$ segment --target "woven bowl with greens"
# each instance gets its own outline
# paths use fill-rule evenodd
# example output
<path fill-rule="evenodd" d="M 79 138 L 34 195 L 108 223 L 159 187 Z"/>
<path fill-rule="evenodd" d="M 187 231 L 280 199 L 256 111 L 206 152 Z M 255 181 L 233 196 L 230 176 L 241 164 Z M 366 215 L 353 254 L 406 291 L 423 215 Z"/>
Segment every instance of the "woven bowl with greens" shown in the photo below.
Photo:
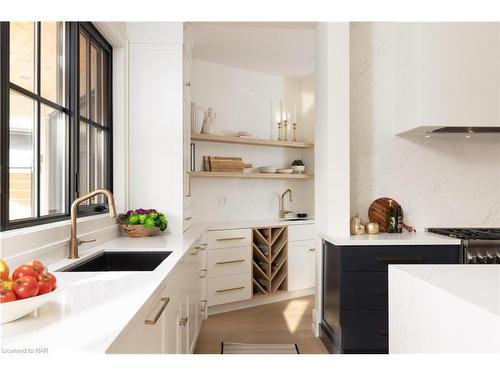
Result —
<path fill-rule="evenodd" d="M 129 237 L 137 238 L 151 236 L 161 231 L 164 231 L 168 226 L 168 220 L 164 214 L 153 209 L 141 209 L 129 210 L 126 214 L 122 214 L 119 216 L 121 228 L 127 233 Z"/>

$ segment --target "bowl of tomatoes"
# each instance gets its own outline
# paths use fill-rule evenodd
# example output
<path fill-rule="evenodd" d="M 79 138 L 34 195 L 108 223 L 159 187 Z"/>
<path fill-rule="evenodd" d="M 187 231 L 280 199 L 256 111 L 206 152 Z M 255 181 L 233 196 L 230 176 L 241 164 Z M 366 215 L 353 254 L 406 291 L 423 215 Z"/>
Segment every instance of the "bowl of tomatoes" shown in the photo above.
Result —
<path fill-rule="evenodd" d="M 62 286 L 57 284 L 55 276 L 49 272 L 42 262 L 35 260 L 17 267 L 11 275 L 9 268 L 6 262 L 0 259 L 0 323 L 2 324 L 16 320 L 32 312 L 47 302 L 57 293 L 62 290 Z"/>

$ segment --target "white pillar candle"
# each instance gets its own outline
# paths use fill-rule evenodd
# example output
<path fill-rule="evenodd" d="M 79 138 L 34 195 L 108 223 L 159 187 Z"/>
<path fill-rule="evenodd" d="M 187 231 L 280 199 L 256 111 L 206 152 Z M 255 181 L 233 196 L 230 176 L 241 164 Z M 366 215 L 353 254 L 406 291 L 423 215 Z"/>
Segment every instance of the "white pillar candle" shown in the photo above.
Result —
<path fill-rule="evenodd" d="M 280 122 L 283 122 L 283 108 L 282 99 L 280 99 Z"/>

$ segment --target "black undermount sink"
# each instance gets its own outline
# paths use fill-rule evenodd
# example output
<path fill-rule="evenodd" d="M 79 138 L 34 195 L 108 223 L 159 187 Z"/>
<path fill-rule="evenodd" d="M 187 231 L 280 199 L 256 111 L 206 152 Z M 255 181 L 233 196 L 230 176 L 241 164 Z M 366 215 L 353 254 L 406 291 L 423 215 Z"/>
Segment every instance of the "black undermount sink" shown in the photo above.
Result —
<path fill-rule="evenodd" d="M 77 264 L 58 270 L 61 272 L 95 272 L 128 271 L 154 271 L 171 253 L 171 251 L 104 251 L 93 256 Z"/>

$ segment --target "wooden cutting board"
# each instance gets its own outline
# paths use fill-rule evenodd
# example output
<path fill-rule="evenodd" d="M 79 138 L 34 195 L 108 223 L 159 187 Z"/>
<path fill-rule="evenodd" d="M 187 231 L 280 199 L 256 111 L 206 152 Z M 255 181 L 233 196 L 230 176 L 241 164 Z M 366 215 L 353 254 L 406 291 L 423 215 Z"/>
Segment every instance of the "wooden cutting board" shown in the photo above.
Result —
<path fill-rule="evenodd" d="M 252 164 L 243 163 L 242 158 L 236 157 L 224 157 L 210 156 L 209 159 L 210 171 L 215 172 L 238 172 L 243 173 L 244 168 L 251 168 Z"/>
<path fill-rule="evenodd" d="M 394 199 L 386 197 L 382 197 L 375 200 L 370 206 L 368 211 L 368 215 L 370 222 L 374 222 L 378 224 L 380 232 L 388 232 L 387 217 L 389 210 L 389 202 L 392 200 L 395 206 L 400 204 Z M 407 231 L 412 232 L 414 231 L 413 227 L 408 225 L 403 222 L 403 226 Z M 404 219 L 403 212 L 401 208 L 403 220 Z"/>

